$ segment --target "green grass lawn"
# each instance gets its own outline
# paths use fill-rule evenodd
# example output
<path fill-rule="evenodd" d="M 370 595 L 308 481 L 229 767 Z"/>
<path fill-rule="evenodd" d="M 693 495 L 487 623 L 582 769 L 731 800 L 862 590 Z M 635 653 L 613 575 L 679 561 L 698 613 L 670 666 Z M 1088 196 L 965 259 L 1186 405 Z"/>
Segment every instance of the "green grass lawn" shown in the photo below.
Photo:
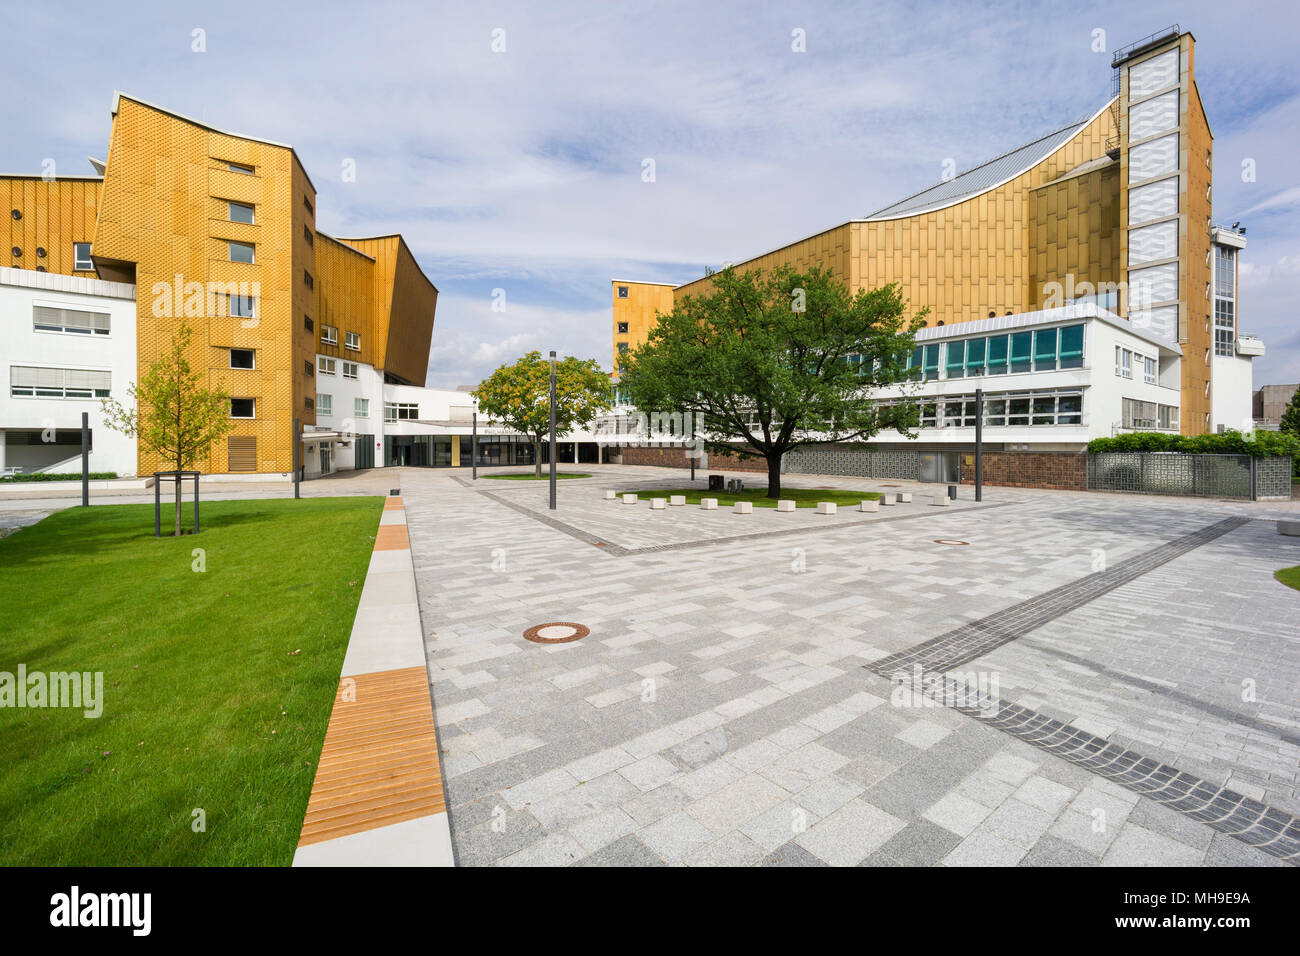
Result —
<path fill-rule="evenodd" d="M 544 470 L 542 476 L 537 476 L 533 472 L 523 473 L 486 474 L 479 477 L 502 480 L 549 480 L 549 474 Z M 573 473 L 557 472 L 556 479 L 578 479 L 592 477 L 588 473 Z"/>
<path fill-rule="evenodd" d="M 0 865 L 288 865 L 292 860 L 382 508 L 382 497 L 203 502 L 201 534 L 154 539 L 151 504 L 69 508 L 0 540 L 0 589 L 5 601 L 0 632 L 0 671 L 103 671 L 103 714 L 89 719 L 78 708 L 0 709 Z M 206 813 L 206 831 L 193 832 L 194 810 Z M 205 550 L 206 571 L 194 571 L 196 547 Z"/>
<path fill-rule="evenodd" d="M 1283 584 L 1300 591 L 1300 566 L 1277 570 L 1274 574 L 1275 578 Z"/>
<path fill-rule="evenodd" d="M 667 498 L 672 495 L 684 495 L 688 504 L 699 504 L 703 497 L 716 497 L 720 508 L 731 506 L 737 501 L 752 501 L 755 507 L 776 507 L 776 499 L 766 498 L 766 482 L 761 487 L 753 489 L 747 488 L 738 494 L 722 492 L 711 492 L 703 488 L 651 489 L 637 491 L 638 496 L 646 498 L 659 497 Z M 855 506 L 863 500 L 873 500 L 882 497 L 880 493 L 842 489 L 825 489 L 783 488 L 780 498 L 795 501 L 797 508 L 814 508 L 819 501 L 827 501 L 846 506 Z"/>

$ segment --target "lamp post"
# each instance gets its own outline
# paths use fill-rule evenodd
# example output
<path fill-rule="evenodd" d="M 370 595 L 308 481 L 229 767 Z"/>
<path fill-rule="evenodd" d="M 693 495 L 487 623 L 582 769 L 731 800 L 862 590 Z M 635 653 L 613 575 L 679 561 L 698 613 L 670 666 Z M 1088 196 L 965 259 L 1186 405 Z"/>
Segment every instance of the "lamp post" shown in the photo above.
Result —
<path fill-rule="evenodd" d="M 477 411 L 472 412 L 472 440 L 471 451 L 472 473 L 472 479 L 476 481 L 477 475 Z"/>
<path fill-rule="evenodd" d="M 982 501 L 983 468 L 983 441 L 984 397 L 982 388 L 977 388 L 975 392 L 976 414 L 975 455 L 975 500 L 978 502 Z"/>
<path fill-rule="evenodd" d="M 300 448 L 301 444 L 300 433 L 300 418 L 293 418 L 292 453 L 294 496 L 295 500 L 300 498 Z"/>
<path fill-rule="evenodd" d="M 552 350 L 549 354 L 550 368 L 549 393 L 549 424 L 550 442 L 549 465 L 549 510 L 556 510 L 556 482 L 557 478 L 556 467 L 557 450 L 556 435 L 556 352 Z"/>
<path fill-rule="evenodd" d="M 82 473 L 81 477 L 82 495 L 82 507 L 89 507 L 88 483 L 89 467 L 89 454 L 90 450 L 88 412 L 83 412 L 81 419 L 81 461 Z"/>

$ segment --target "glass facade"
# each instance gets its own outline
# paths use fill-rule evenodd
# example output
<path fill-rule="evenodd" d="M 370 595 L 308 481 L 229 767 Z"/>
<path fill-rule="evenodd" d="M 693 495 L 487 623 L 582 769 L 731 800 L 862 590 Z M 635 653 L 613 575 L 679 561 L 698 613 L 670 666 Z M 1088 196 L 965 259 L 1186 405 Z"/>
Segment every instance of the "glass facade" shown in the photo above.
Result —
<path fill-rule="evenodd" d="M 1081 390 L 1049 390 L 990 393 L 984 397 L 985 426 L 1054 426 L 1083 424 L 1083 396 Z M 977 416 L 975 395 L 947 396 L 925 401 L 920 406 L 922 426 L 928 428 L 974 428 Z"/>
<path fill-rule="evenodd" d="M 941 378 L 950 379 L 1081 368 L 1084 363 L 1084 325 L 1079 324 L 1061 327 L 1005 333 L 917 346 L 907 361 L 908 377 L 914 380 L 929 381 Z M 940 345 L 943 349 L 941 377 Z"/>

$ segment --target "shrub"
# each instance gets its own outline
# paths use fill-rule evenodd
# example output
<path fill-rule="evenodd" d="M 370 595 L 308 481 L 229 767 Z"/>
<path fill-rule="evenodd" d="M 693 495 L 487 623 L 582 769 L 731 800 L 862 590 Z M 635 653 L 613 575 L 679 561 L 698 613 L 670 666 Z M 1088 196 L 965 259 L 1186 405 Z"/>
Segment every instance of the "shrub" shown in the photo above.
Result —
<path fill-rule="evenodd" d="M 20 474 L 0 478 L 0 483 L 15 483 L 81 480 L 81 472 L 73 473 L 41 473 Z M 88 474 L 91 480 L 106 480 L 115 479 L 119 476 L 114 472 L 93 472 Z"/>
<path fill-rule="evenodd" d="M 1118 452 L 1179 452 L 1193 454 L 1230 454 L 1249 455 L 1256 458 L 1279 457 L 1291 457 L 1294 463 L 1300 459 L 1300 438 L 1277 432 L 1263 431 L 1245 434 L 1235 430 L 1228 430 L 1224 432 L 1189 436 L 1159 432 L 1133 432 L 1107 438 L 1093 439 L 1088 446 L 1089 453 Z"/>

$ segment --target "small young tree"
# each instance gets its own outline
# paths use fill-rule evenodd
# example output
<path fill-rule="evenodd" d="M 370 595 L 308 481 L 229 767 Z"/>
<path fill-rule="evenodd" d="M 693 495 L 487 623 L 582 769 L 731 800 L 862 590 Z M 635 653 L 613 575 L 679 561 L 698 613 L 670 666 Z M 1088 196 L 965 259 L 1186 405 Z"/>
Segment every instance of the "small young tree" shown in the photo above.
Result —
<path fill-rule="evenodd" d="M 1281 415 L 1279 430 L 1284 433 L 1300 437 L 1300 388 L 1299 386 Z"/>
<path fill-rule="evenodd" d="M 139 383 L 128 390 L 135 407 L 127 407 L 112 398 L 101 400 L 106 426 L 135 438 L 147 450 L 157 455 L 178 471 L 185 470 L 198 459 L 207 457 L 211 444 L 229 432 L 233 426 L 230 416 L 230 396 L 224 390 L 206 388 L 204 372 L 192 370 L 185 354 L 193 333 L 187 324 L 181 324 L 169 348 L 152 363 Z M 174 535 L 181 535 L 182 487 L 176 481 Z"/>
<path fill-rule="evenodd" d="M 550 363 L 535 349 L 511 365 L 502 365 L 470 393 L 478 400 L 481 412 L 528 436 L 532 441 L 535 452 L 535 475 L 541 477 L 542 445 L 549 433 L 549 385 Z M 581 360 L 570 356 L 556 362 L 556 418 L 557 436 L 576 428 L 588 427 L 598 413 L 610 407 L 611 381 L 594 359 Z"/>
<path fill-rule="evenodd" d="M 810 442 L 862 440 L 890 426 L 907 435 L 919 422 L 919 409 L 912 401 L 886 405 L 871 401 L 872 389 L 905 381 L 907 359 L 924 312 L 907 319 L 907 308 L 897 284 L 850 294 L 846 284 L 819 267 L 803 273 L 782 266 L 765 273 L 728 269 L 712 274 L 714 291 L 702 297 L 686 296 L 669 315 L 661 315 L 644 345 L 620 361 L 622 389 L 641 412 L 691 413 L 695 422 L 703 421 L 705 447 L 767 459 L 768 498 L 780 498 L 780 459 L 790 449 Z"/>

